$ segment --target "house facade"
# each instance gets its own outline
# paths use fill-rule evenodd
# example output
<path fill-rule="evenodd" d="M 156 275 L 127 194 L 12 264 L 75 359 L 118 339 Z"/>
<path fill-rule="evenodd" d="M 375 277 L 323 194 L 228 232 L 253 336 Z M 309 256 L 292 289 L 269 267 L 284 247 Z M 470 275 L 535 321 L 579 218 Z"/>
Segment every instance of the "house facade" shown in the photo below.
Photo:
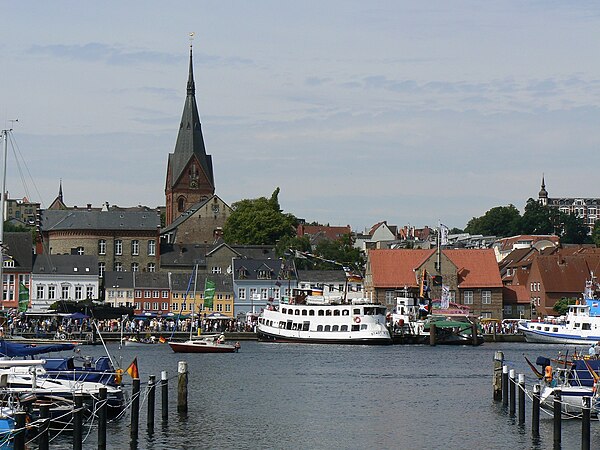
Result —
<path fill-rule="evenodd" d="M 3 284 L 2 309 L 18 308 L 20 290 L 23 290 L 23 294 L 29 297 L 30 291 L 31 274 L 33 267 L 33 256 L 32 235 L 28 232 L 5 232 L 3 243 L 4 248 L 3 253 L 3 263 L 2 272 Z"/>

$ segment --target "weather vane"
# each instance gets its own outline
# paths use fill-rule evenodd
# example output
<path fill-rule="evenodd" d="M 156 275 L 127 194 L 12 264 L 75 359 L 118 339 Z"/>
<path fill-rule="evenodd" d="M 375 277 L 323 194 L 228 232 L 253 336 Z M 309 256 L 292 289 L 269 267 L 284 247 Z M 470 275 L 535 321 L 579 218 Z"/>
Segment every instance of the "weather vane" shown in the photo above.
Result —
<path fill-rule="evenodd" d="M 190 32 L 189 34 L 190 46 L 191 48 L 192 45 L 195 33 L 194 32 Z"/>

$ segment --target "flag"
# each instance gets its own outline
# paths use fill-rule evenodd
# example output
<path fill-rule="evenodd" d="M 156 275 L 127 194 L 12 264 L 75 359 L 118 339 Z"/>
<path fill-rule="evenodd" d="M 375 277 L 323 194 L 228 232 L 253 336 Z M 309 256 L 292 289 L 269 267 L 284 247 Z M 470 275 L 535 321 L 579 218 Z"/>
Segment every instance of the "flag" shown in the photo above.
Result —
<path fill-rule="evenodd" d="M 212 309 L 213 307 L 213 301 L 215 293 L 215 282 L 211 281 L 207 278 L 205 281 L 204 296 L 204 307 L 205 309 L 209 308 Z"/>
<path fill-rule="evenodd" d="M 449 242 L 448 237 L 449 233 L 449 229 L 446 225 L 440 224 L 440 244 L 443 245 L 447 245 Z"/>
<path fill-rule="evenodd" d="M 449 286 L 445 285 L 442 285 L 442 292 L 440 305 L 440 309 L 448 309 L 449 307 L 450 294 L 450 290 Z"/>
<path fill-rule="evenodd" d="M 19 283 L 19 293 L 18 310 L 19 312 L 23 312 L 27 311 L 29 304 L 29 290 L 23 283 Z"/>
<path fill-rule="evenodd" d="M 280 287 L 282 285 L 281 282 L 277 281 L 275 283 L 276 286 Z"/>
<path fill-rule="evenodd" d="M 137 357 L 136 357 L 126 370 L 126 374 L 127 373 L 133 378 L 135 378 L 139 379 L 139 373 L 137 363 Z"/>
<path fill-rule="evenodd" d="M 166 341 L 166 339 L 162 336 L 159 337 L 159 342 L 161 343 L 165 343 Z"/>

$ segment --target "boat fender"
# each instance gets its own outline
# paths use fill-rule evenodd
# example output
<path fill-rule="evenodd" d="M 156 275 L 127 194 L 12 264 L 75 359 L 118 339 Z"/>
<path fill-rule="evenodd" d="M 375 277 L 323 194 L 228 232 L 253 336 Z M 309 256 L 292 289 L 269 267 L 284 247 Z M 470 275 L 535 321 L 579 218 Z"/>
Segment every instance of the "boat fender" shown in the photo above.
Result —
<path fill-rule="evenodd" d="M 358 324 L 361 322 L 361 318 L 357 316 L 356 318 L 355 316 L 354 322 Z"/>
<path fill-rule="evenodd" d="M 545 381 L 550 382 L 551 382 L 553 378 L 552 371 L 552 367 L 548 365 L 548 366 L 545 367 Z"/>
<path fill-rule="evenodd" d="M 122 381 L 122 376 L 124 372 L 123 369 L 119 369 L 116 369 L 115 378 L 115 384 L 119 385 Z"/>
<path fill-rule="evenodd" d="M 401 327 L 405 326 L 404 325 L 404 319 L 399 319 L 398 321 L 398 325 Z"/>

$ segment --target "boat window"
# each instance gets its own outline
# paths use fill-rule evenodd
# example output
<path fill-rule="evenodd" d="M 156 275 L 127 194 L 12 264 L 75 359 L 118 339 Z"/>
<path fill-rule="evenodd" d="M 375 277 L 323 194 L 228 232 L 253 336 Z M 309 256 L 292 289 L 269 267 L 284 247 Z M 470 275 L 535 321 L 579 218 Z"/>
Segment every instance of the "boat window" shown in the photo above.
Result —
<path fill-rule="evenodd" d="M 307 310 L 302 310 L 302 315 L 305 316 L 307 315 Z"/>
<path fill-rule="evenodd" d="M 339 326 L 337 325 L 333 325 L 332 330 L 332 331 L 336 332 L 339 331 Z"/>
<path fill-rule="evenodd" d="M 553 332 L 558 332 L 558 327 L 554 327 L 553 330 Z"/>
<path fill-rule="evenodd" d="M 348 331 L 348 327 L 347 325 L 343 325 L 340 327 L 340 331 L 344 332 Z"/>
<path fill-rule="evenodd" d="M 333 313 L 334 316 L 340 316 L 340 311 L 338 310 L 334 310 Z"/>
<path fill-rule="evenodd" d="M 582 330 L 591 330 L 591 324 L 589 323 L 582 323 Z"/>
<path fill-rule="evenodd" d="M 322 325 L 318 325 L 317 327 L 317 331 L 323 331 L 323 327 Z"/>
<path fill-rule="evenodd" d="M 292 323 L 293 325 L 292 321 L 288 321 L 287 324 L 286 329 L 291 330 L 292 328 Z"/>
<path fill-rule="evenodd" d="M 357 308 L 353 309 L 353 314 L 356 315 L 360 315 L 361 311 L 360 312 L 360 308 Z"/>
<path fill-rule="evenodd" d="M 361 326 L 361 330 L 365 330 L 367 329 L 367 325 L 366 324 L 362 324 Z"/>
<path fill-rule="evenodd" d="M 352 325 L 351 327 L 351 331 L 359 331 L 360 329 L 360 325 Z"/>
<path fill-rule="evenodd" d="M 303 321 L 302 331 L 309 331 L 310 323 L 311 322 L 306 321 L 304 323 Z"/>
<path fill-rule="evenodd" d="M 322 316 L 324 315 L 324 311 L 323 310 L 319 310 L 318 312 L 318 316 Z"/>
<path fill-rule="evenodd" d="M 282 312 L 284 315 L 287 311 L 287 309 L 286 308 L 282 308 Z"/>
<path fill-rule="evenodd" d="M 300 315 L 300 310 L 296 309 L 295 311 L 295 315 Z"/>
<path fill-rule="evenodd" d="M 330 325 L 326 325 L 324 329 L 324 331 L 328 332 L 331 331 L 331 327 Z"/>
<path fill-rule="evenodd" d="M 343 310 L 342 311 L 342 316 L 349 316 L 350 313 L 349 310 L 345 309 Z"/>
<path fill-rule="evenodd" d="M 545 328 L 544 326 L 544 331 L 549 331 L 550 327 L 546 326 Z"/>
<path fill-rule="evenodd" d="M 330 310 L 326 310 L 326 316 L 330 316 L 332 315 L 332 311 Z"/>
<path fill-rule="evenodd" d="M 294 313 L 295 312 L 291 309 L 288 309 L 288 315 L 293 315 Z"/>
<path fill-rule="evenodd" d="M 579 328 L 581 324 L 576 322 L 575 324 L 574 322 L 574 327 L 577 328 Z"/>
<path fill-rule="evenodd" d="M 309 316 L 313 316 L 315 315 L 315 311 L 313 310 L 309 310 Z"/>

